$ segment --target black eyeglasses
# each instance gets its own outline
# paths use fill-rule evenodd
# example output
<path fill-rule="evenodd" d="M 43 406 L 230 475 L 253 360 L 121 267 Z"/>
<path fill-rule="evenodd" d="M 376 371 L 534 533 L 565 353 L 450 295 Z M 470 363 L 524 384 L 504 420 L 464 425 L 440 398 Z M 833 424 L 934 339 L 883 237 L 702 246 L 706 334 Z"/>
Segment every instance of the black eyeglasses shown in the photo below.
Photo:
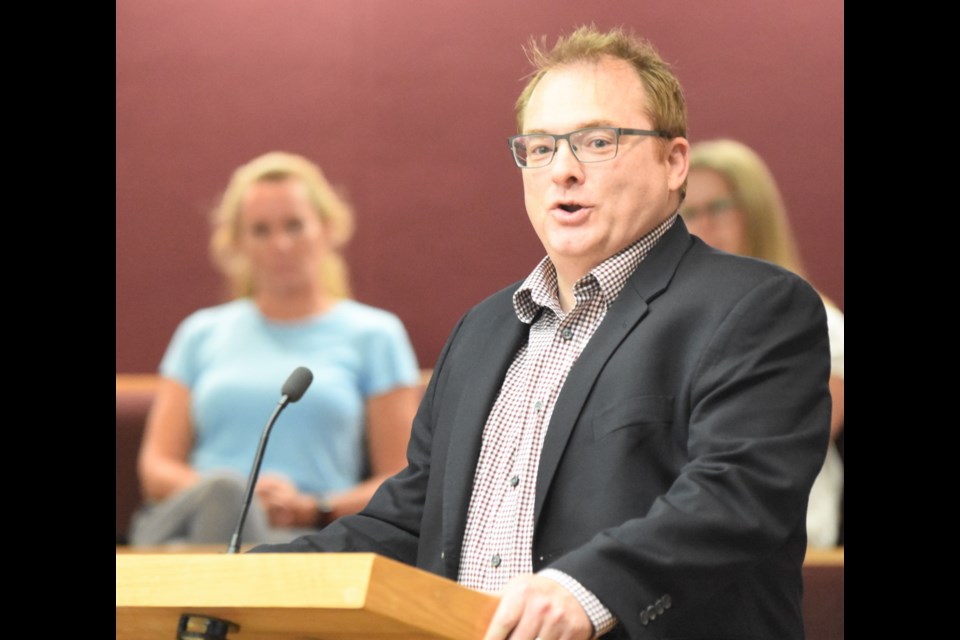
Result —
<path fill-rule="evenodd" d="M 648 130 L 613 127 L 590 127 L 563 134 L 548 134 L 542 133 L 517 135 L 509 138 L 508 142 L 517 165 L 521 168 L 539 168 L 549 165 L 554 157 L 560 140 L 567 140 L 574 155 L 581 162 L 601 162 L 613 159 L 617 155 L 620 135 L 632 135 L 668 138 L 672 137 L 668 132 L 656 130 Z"/>

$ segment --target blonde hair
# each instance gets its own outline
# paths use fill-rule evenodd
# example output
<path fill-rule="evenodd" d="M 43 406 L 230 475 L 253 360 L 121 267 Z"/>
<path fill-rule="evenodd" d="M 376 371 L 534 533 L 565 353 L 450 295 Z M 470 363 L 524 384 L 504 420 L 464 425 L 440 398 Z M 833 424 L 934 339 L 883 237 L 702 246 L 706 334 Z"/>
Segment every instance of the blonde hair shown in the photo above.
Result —
<path fill-rule="evenodd" d="M 235 170 L 219 204 L 212 213 L 213 232 L 210 244 L 211 257 L 228 279 L 233 295 L 237 297 L 251 296 L 254 292 L 253 276 L 250 264 L 238 249 L 241 225 L 240 216 L 243 198 L 251 185 L 258 182 L 270 182 L 296 179 L 304 184 L 310 203 L 329 234 L 331 247 L 320 268 L 320 274 L 327 293 L 336 297 L 349 297 L 350 292 L 346 265 L 339 251 L 352 236 L 354 225 L 352 210 L 326 179 L 318 166 L 300 155 L 276 151 L 264 154 L 239 167 Z"/>
<path fill-rule="evenodd" d="M 524 49 L 534 69 L 530 79 L 515 104 L 518 132 L 522 133 L 524 113 L 532 93 L 545 74 L 555 67 L 581 62 L 597 62 L 606 57 L 624 60 L 633 66 L 644 86 L 647 100 L 644 109 L 650 117 L 654 129 L 666 131 L 673 137 L 687 137 L 687 119 L 685 99 L 679 81 L 669 66 L 648 41 L 619 27 L 605 33 L 601 32 L 593 25 L 579 27 L 568 36 L 559 38 L 552 49 L 547 49 L 545 35 L 538 41 L 533 37 Z M 666 141 L 661 141 L 666 149 Z"/>
<path fill-rule="evenodd" d="M 746 231 L 744 254 L 772 262 L 803 276 L 804 271 L 780 192 L 770 170 L 757 153 L 742 143 L 729 139 L 717 139 L 692 144 L 690 154 L 690 171 L 701 169 L 713 171 L 720 175 L 728 186 L 737 208 L 744 215 Z"/>

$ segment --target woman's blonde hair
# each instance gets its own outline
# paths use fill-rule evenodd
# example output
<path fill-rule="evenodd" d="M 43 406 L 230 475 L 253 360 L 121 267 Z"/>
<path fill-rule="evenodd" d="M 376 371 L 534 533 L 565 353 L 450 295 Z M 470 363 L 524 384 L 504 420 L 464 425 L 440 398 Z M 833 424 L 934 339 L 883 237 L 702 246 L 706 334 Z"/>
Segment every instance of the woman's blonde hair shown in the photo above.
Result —
<path fill-rule="evenodd" d="M 738 210 L 744 214 L 746 225 L 743 254 L 775 263 L 800 275 L 805 275 L 780 192 L 769 169 L 757 153 L 742 143 L 729 139 L 717 139 L 692 144 L 690 154 L 690 171 L 701 169 L 714 171 L 726 181 Z"/>
<path fill-rule="evenodd" d="M 261 155 L 235 170 L 219 204 L 212 213 L 213 232 L 209 248 L 214 261 L 228 279 L 234 297 L 244 297 L 254 295 L 252 267 L 238 248 L 241 228 L 240 216 L 243 199 L 249 187 L 255 183 L 296 179 L 304 184 L 310 203 L 327 230 L 331 248 L 320 267 L 320 274 L 327 294 L 337 297 L 349 297 L 350 292 L 346 265 L 339 251 L 351 237 L 354 227 L 353 213 L 348 204 L 327 181 L 319 167 L 302 156 L 276 151 Z"/>

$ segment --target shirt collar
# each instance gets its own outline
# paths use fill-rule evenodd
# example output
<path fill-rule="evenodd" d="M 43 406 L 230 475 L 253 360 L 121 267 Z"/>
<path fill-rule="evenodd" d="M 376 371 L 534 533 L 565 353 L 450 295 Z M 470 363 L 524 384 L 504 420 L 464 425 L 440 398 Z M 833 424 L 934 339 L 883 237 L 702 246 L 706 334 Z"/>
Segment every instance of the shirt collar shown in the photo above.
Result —
<path fill-rule="evenodd" d="M 599 291 L 607 307 L 615 300 L 629 277 L 640 263 L 674 223 L 677 217 L 676 212 L 637 241 L 604 261 L 575 283 L 574 292 L 579 305 L 581 298 L 588 299 Z M 549 256 L 545 256 L 523 282 L 513 297 L 514 309 L 520 321 L 528 324 L 532 323 L 543 307 L 549 307 L 560 315 L 558 283 L 555 268 Z"/>

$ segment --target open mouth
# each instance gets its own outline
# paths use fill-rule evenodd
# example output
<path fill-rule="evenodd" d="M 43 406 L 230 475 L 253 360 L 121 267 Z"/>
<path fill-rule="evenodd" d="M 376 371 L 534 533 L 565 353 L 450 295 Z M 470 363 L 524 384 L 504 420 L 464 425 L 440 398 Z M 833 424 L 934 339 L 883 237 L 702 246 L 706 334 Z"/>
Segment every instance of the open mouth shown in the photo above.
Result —
<path fill-rule="evenodd" d="M 558 207 L 564 211 L 572 213 L 580 210 L 583 206 L 576 204 L 562 204 Z"/>

